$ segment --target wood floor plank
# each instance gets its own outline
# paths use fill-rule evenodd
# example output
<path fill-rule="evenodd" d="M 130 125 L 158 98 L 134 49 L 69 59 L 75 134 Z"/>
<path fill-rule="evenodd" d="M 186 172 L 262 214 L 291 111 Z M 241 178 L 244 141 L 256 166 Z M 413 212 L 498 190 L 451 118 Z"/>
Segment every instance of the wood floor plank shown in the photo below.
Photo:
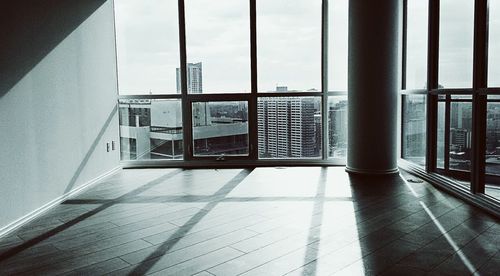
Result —
<path fill-rule="evenodd" d="M 180 264 L 198 257 L 210 254 L 212 252 L 225 248 L 229 245 L 256 235 L 256 233 L 246 230 L 239 230 L 223 236 L 195 244 L 194 245 L 170 252 L 166 252 L 165 254 L 156 253 L 157 247 L 154 247 L 155 251 L 141 251 L 141 255 L 137 254 L 131 254 L 121 257 L 129 263 L 133 264 L 134 266 L 126 270 L 128 274 L 133 271 L 140 274 L 148 272 L 149 273 L 161 270 Z M 231 251 L 237 251 L 239 256 L 245 253 L 230 248 Z M 126 272 L 122 270 L 120 273 Z M 216 265 L 214 263 L 211 267 Z M 143 253 L 149 253 L 147 255 Z"/>
<path fill-rule="evenodd" d="M 160 276 L 163 275 L 178 275 L 180 276 L 187 275 L 185 276 L 192 275 L 217 265 L 241 256 L 243 253 L 233 249 L 225 247 L 225 248 L 220 249 L 188 261 L 156 272 L 150 275 Z"/>
<path fill-rule="evenodd" d="M 174 232 L 170 235 L 166 236 L 161 242 L 155 243 L 155 246 L 150 247 L 121 257 L 123 259 L 132 264 L 137 264 L 149 258 L 155 258 L 161 256 L 162 252 L 156 252 L 158 247 L 164 247 L 166 252 L 172 252 L 196 245 L 201 248 L 200 251 L 210 249 L 210 247 L 205 245 L 215 243 L 215 247 L 229 242 L 228 246 L 236 242 L 246 239 L 247 237 L 233 241 L 227 237 L 231 237 L 235 232 L 237 233 L 244 232 L 251 236 L 258 234 L 249 230 L 243 229 L 245 224 L 235 224 L 234 228 L 224 227 L 219 229 L 196 232 L 188 235 L 179 235 Z M 245 220 L 241 222 L 248 223 Z M 228 238 L 228 241 L 224 240 Z"/>
<path fill-rule="evenodd" d="M 56 257 L 42 259 L 35 263 L 29 263 L 19 264 L 15 266 L 11 266 L 6 268 L 2 268 L 2 272 L 9 274 L 34 273 L 41 275 L 48 275 L 59 274 L 95 264 L 127 254 L 150 246 L 150 244 L 144 241 L 139 240 L 127 244 L 121 245 L 97 252 L 89 254 L 60 254 Z"/>
<path fill-rule="evenodd" d="M 395 177 L 371 179 L 348 176 L 342 168 L 297 168 L 279 169 L 272 168 L 213 170 L 149 169 L 121 171 L 75 197 L 68 200 L 0 240 L 0 275 L 20 274 L 35 275 L 119 275 L 136 274 L 213 276 L 218 275 L 372 275 L 419 274 L 423 273 L 460 275 L 475 272 L 487 275 L 496 275 L 500 253 L 500 224 L 498 220 L 426 183 L 409 183 L 406 178 L 416 178 L 404 172 Z"/>
<path fill-rule="evenodd" d="M 105 275 L 110 273 L 130 266 L 129 264 L 122 260 L 118 258 L 112 258 L 114 259 L 107 260 L 99 263 L 86 266 L 61 274 L 62 275 L 84 275 L 86 276 Z"/>

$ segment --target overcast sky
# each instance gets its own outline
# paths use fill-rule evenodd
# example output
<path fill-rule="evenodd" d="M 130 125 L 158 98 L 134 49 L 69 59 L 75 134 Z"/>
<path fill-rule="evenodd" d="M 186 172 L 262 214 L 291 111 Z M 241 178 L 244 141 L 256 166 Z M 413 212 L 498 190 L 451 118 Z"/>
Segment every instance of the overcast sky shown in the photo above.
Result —
<path fill-rule="evenodd" d="M 492 87 L 500 87 L 500 0 L 489 0 L 489 31 L 490 39 L 488 43 L 489 47 L 488 56 L 489 60 L 488 77 L 488 85 Z"/>
<path fill-rule="evenodd" d="M 115 0 L 119 86 L 122 94 L 176 93 L 176 79 L 175 68 L 179 67 L 179 53 L 177 0 Z M 257 0 L 257 23 L 259 92 L 273 91 L 277 85 L 287 86 L 291 90 L 321 89 L 320 73 L 321 43 L 321 0 Z M 186 14 L 187 62 L 203 62 L 203 93 L 224 92 L 250 92 L 249 0 L 185 0 Z M 442 0 L 440 36 L 440 83 L 447 87 L 471 87 L 472 77 L 473 0 Z M 347 30 L 348 0 L 330 0 L 329 81 L 330 90 L 347 90 Z M 410 0 L 408 23 L 408 88 L 424 88 L 426 76 L 427 1 Z M 490 58 L 500 65 L 500 51 L 499 0 L 490 1 L 490 35 L 498 37 L 498 43 L 494 40 L 490 41 Z M 499 75 L 500 67 L 490 62 L 490 83 L 496 80 L 498 86 L 500 78 L 491 77 L 492 73 Z"/>

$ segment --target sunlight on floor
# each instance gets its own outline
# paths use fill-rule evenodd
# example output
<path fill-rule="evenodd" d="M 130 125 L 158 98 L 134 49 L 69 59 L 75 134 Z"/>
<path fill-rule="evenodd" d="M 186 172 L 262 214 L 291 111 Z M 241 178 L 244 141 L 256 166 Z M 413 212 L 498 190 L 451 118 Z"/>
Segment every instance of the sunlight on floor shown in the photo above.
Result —
<path fill-rule="evenodd" d="M 433 222 L 439 230 L 443 235 L 449 244 L 455 251 L 456 255 L 457 254 L 469 271 L 469 272 L 473 273 L 477 270 L 467 257 L 467 256 L 460 251 L 459 248 L 443 227 L 439 221 L 433 214 L 429 209 L 424 202 L 420 201 L 420 203 Z"/>
<path fill-rule="evenodd" d="M 467 257 L 463 253 L 444 228 L 439 221 L 425 203 L 419 200 L 419 203 L 425 211 L 435 225 L 459 257 L 465 266 L 466 266 L 470 273 L 474 273 L 477 270 Z M 402 177 L 406 186 L 417 199 L 419 195 L 409 183 Z"/>

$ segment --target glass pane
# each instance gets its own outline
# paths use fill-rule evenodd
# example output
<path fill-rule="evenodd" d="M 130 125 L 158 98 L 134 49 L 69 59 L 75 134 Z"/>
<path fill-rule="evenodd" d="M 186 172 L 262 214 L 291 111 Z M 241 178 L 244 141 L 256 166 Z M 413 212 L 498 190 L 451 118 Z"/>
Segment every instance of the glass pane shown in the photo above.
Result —
<path fill-rule="evenodd" d="M 115 9 L 116 39 L 119 93 L 123 95 L 138 94 L 176 94 L 176 69 L 179 65 L 178 17 L 177 0 L 152 0 L 146 1 L 126 0 L 114 1 Z"/>
<path fill-rule="evenodd" d="M 488 46 L 488 86 L 493 87 L 500 87 L 500 0 L 488 0 L 489 6 L 488 17 L 489 21 L 488 28 L 489 37 Z"/>
<path fill-rule="evenodd" d="M 472 80 L 473 38 L 474 16 L 474 0 L 441 0 L 440 5 L 440 25 L 439 58 L 439 83 L 440 87 L 450 88 L 465 87 L 472 87 Z"/>
<path fill-rule="evenodd" d="M 248 128 L 248 103 L 245 101 L 219 101 L 217 102 L 196 102 L 192 104 L 193 142 L 193 156 L 229 156 L 248 155 L 249 151 Z"/>
<path fill-rule="evenodd" d="M 438 113 L 437 122 L 438 126 L 437 137 L 437 159 L 436 164 L 437 168 L 439 168 L 444 169 L 445 157 L 445 109 L 446 107 L 445 102 L 438 102 Z"/>
<path fill-rule="evenodd" d="M 321 121 L 321 97 L 260 97 L 258 100 L 258 138 L 259 158 L 317 158 L 321 157 L 322 126 Z"/>
<path fill-rule="evenodd" d="M 427 87 L 427 55 L 428 21 L 428 1 L 416 0 L 408 0 L 407 21 L 407 43 L 406 47 L 407 51 L 406 76 L 406 89 L 419 89 Z"/>
<path fill-rule="evenodd" d="M 321 85 L 321 0 L 258 0 L 257 5 L 257 27 L 259 87 L 259 92 L 309 91 L 320 91 Z"/>
<path fill-rule="evenodd" d="M 329 61 L 329 81 L 328 83 L 330 91 L 347 91 L 348 53 L 348 0 L 334 0 L 329 2 L 329 51 L 328 55 Z"/>
<path fill-rule="evenodd" d="M 489 175 L 500 176 L 500 102 L 489 102 L 487 105 L 487 123 L 486 146 L 486 154 L 485 158 L 486 162 L 486 174 Z M 486 194 L 490 195 L 500 200 L 500 179 L 486 177 Z"/>
<path fill-rule="evenodd" d="M 185 0 L 187 57 L 188 63 L 188 93 L 250 92 L 250 38 L 249 15 L 249 0 Z"/>
<path fill-rule="evenodd" d="M 332 96 L 328 98 L 328 157 L 335 158 L 340 158 L 345 159 L 347 155 L 347 110 L 347 96 Z"/>
<path fill-rule="evenodd" d="M 161 159 L 183 159 L 183 133 L 182 122 L 181 101 L 176 99 L 172 100 L 168 99 L 121 99 L 119 102 L 119 110 L 121 153 L 121 160 L 138 160 Z"/>
<path fill-rule="evenodd" d="M 402 158 L 412 162 L 416 164 L 424 166 L 425 164 L 426 148 L 426 95 L 403 95 L 403 105 L 402 116 L 403 124 L 402 133 L 403 137 L 402 146 Z"/>
<path fill-rule="evenodd" d="M 459 170 L 470 171 L 470 164 L 472 149 L 471 151 L 472 117 L 472 104 L 469 102 L 451 102 L 450 119 L 450 146 L 449 150 L 450 158 L 450 170 Z"/>

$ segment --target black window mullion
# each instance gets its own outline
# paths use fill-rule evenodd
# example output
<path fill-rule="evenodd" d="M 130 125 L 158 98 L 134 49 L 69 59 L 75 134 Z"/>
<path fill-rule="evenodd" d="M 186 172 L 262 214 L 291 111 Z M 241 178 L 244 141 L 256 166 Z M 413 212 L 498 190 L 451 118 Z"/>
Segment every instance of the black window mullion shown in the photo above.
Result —
<path fill-rule="evenodd" d="M 488 17 L 488 0 L 475 0 L 474 30 L 474 45 L 473 68 L 473 87 L 474 91 L 473 95 L 472 112 L 473 119 L 472 130 L 472 146 L 471 169 L 471 193 L 484 193 L 485 189 L 485 160 L 486 138 L 486 127 L 487 95 L 480 93 L 480 90 L 487 87 L 487 61 Z"/>
<path fill-rule="evenodd" d="M 436 170 L 437 152 L 437 127 L 438 105 L 438 95 L 431 94 L 430 91 L 439 87 L 438 82 L 439 49 L 439 14 L 440 0 L 429 0 L 428 33 L 428 54 L 427 87 L 428 91 L 427 100 L 427 132 L 426 145 L 427 143 L 426 152 L 426 172 L 433 172 Z"/>
<path fill-rule="evenodd" d="M 407 28 L 408 6 L 408 0 L 403 0 L 403 9 L 402 32 L 402 66 L 401 91 L 399 94 L 401 99 L 400 118 L 401 118 L 400 123 L 400 144 L 399 149 L 400 147 L 399 157 L 404 159 L 404 144 L 405 146 L 404 138 L 405 140 L 404 133 L 404 119 L 403 117 L 405 104 L 405 100 L 406 96 L 401 92 L 405 90 L 406 90 L 407 60 L 406 62 L 407 56 L 407 32 L 408 32 Z"/>
<path fill-rule="evenodd" d="M 407 31 L 408 23 L 407 25 L 408 9 L 408 0 L 404 0 L 403 3 L 403 16 L 402 25 L 403 23 L 402 29 L 403 27 L 402 36 L 402 46 L 403 44 L 402 51 L 402 71 L 401 88 L 402 90 L 406 90 L 407 62 L 407 35 L 408 29 Z"/>
<path fill-rule="evenodd" d="M 256 1 L 258 0 L 249 0 L 250 9 L 250 40 L 251 78 L 251 93 L 248 105 L 249 114 L 249 160 L 258 160 L 258 131 L 257 98 L 258 86 L 257 63 L 257 34 Z"/>
<path fill-rule="evenodd" d="M 187 67 L 186 40 L 185 15 L 185 11 L 184 0 L 178 0 L 179 26 L 180 59 L 181 79 L 181 87 L 182 109 L 183 131 L 183 150 L 184 160 L 187 161 L 192 160 L 192 149 L 191 145 L 192 137 L 192 131 L 191 110 L 190 103 L 188 102 Z"/>
<path fill-rule="evenodd" d="M 444 137 L 444 169 L 447 174 L 449 173 L 450 153 L 450 146 L 451 116 L 451 96 L 447 94 L 446 98 L 445 107 L 445 123 L 444 132 L 445 130 Z"/>
<path fill-rule="evenodd" d="M 328 159 L 328 121 L 327 113 L 328 103 L 328 41 L 328 27 L 329 21 L 328 0 L 322 0 L 322 20 L 321 37 L 322 41 L 321 46 L 321 75 L 322 109 L 321 111 L 322 117 L 321 116 L 322 122 L 322 159 L 324 160 Z"/>

